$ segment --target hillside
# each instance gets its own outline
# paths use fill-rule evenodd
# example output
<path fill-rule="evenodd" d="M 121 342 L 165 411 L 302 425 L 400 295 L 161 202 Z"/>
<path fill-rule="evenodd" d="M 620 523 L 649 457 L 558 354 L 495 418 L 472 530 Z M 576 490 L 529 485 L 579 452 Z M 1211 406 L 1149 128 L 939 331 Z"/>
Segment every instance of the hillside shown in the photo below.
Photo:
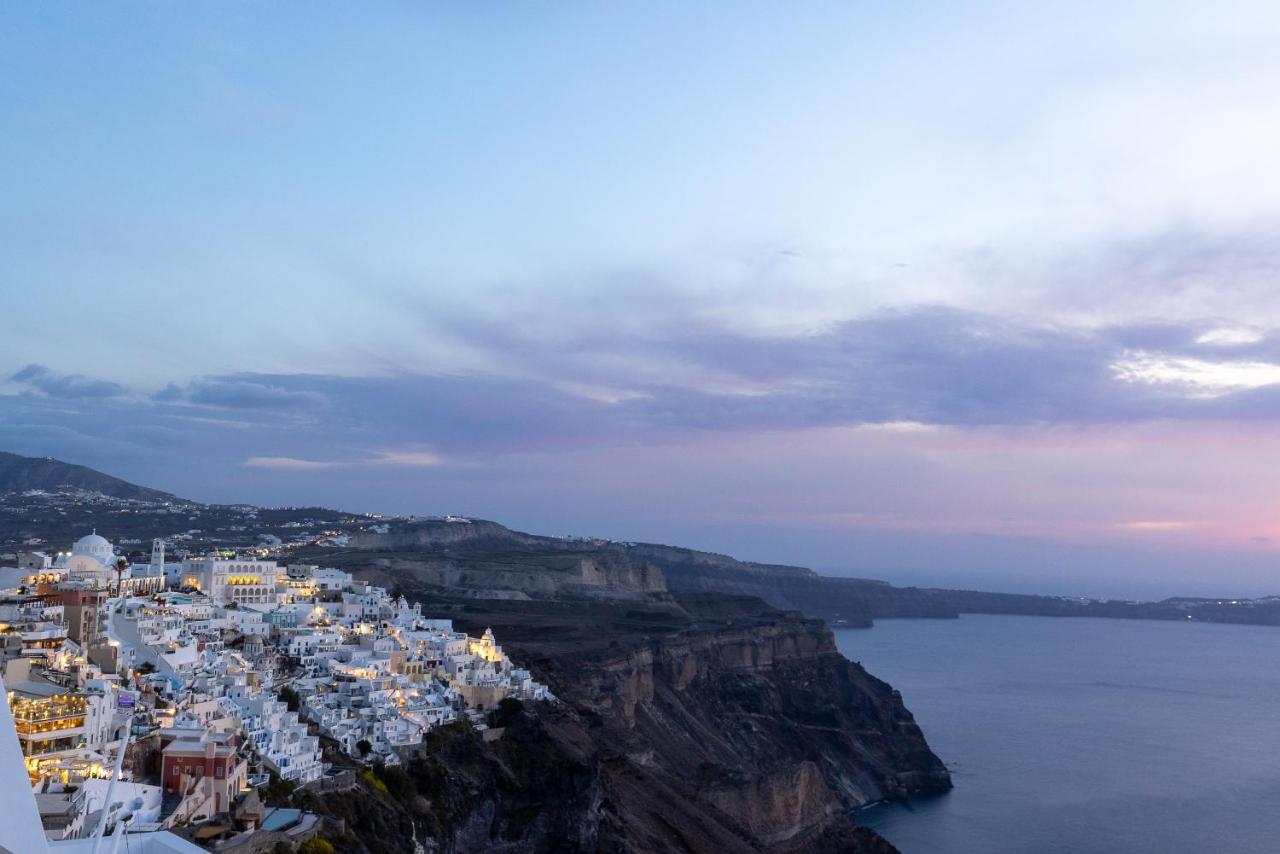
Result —
<path fill-rule="evenodd" d="M 246 505 L 169 504 L 124 499 L 61 484 L 58 492 L 0 494 L 0 533 L 10 548 L 70 541 L 93 525 L 134 554 L 146 554 L 148 532 L 168 538 L 173 556 L 214 546 L 253 547 L 276 558 L 340 566 L 408 597 L 467 631 L 494 628 L 512 655 L 555 691 L 559 704 L 528 707 L 499 742 L 476 740 L 465 726 L 437 733 L 423 750 L 408 752 L 404 769 L 379 787 L 329 797 L 299 791 L 294 804 L 347 822 L 341 850 L 371 854 L 493 851 L 736 852 L 762 854 L 838 851 L 886 854 L 893 847 L 851 818 L 850 810 L 879 801 L 945 791 L 952 783 L 897 692 L 842 656 L 825 624 L 747 597 L 712 591 L 670 592 L 659 565 L 611 541 L 531 536 L 482 519 L 357 516 L 318 508 L 265 509 Z"/>
<path fill-rule="evenodd" d="M 28 457 L 0 451 L 0 493 L 24 492 L 30 490 L 53 491 L 67 489 L 83 490 L 121 499 L 155 502 L 180 501 L 177 497 L 161 491 L 140 486 L 84 466 L 68 463 L 48 457 Z"/>
<path fill-rule="evenodd" d="M 772 609 L 755 599 L 714 594 L 654 594 L 645 601 L 471 599 L 420 588 L 409 578 L 406 591 L 467 632 L 492 627 L 510 654 L 547 682 L 561 702 L 549 707 L 528 704 L 499 741 L 485 744 L 460 727 L 437 730 L 420 749 L 407 751 L 404 768 L 387 776 L 386 786 L 298 801 L 298 805 L 345 820 L 350 831 L 340 850 L 363 854 L 430 852 L 555 852 L 795 854 L 810 852 L 890 854 L 896 849 L 856 822 L 849 810 L 876 802 L 942 792 L 951 787 L 950 774 L 929 747 L 898 692 L 843 657 L 823 623 Z"/>
<path fill-rule="evenodd" d="M 22 548 L 62 548 L 96 528 L 134 558 L 146 558 L 152 537 L 164 537 L 173 556 L 204 553 L 213 548 L 251 549 L 277 557 L 327 563 L 378 576 L 382 583 L 464 593 L 477 598 L 643 597 L 660 591 L 756 596 L 776 608 L 798 611 L 843 627 L 869 627 L 877 619 L 899 617 L 955 618 L 962 613 L 1082 616 L 1280 625 L 1280 599 L 1172 599 L 1161 602 L 1126 602 L 960 590 L 899 587 L 878 580 L 824 576 L 804 567 L 757 563 L 683 547 L 588 538 L 558 538 L 518 532 L 494 522 L 456 517 L 383 517 L 315 507 L 264 508 L 246 504 L 216 505 L 193 502 L 71 463 L 0 452 L 0 560 L 13 560 Z"/>
<path fill-rule="evenodd" d="M 876 617 L 957 617 L 954 606 L 944 598 L 912 588 L 900 588 L 880 581 L 822 576 L 810 569 L 798 566 L 766 564 L 738 560 L 729 556 L 676 547 L 644 543 L 626 543 L 615 546 L 630 556 L 650 563 L 662 571 L 669 590 L 681 592 L 716 592 L 755 596 L 780 609 L 796 610 L 839 626 L 868 628 Z"/>

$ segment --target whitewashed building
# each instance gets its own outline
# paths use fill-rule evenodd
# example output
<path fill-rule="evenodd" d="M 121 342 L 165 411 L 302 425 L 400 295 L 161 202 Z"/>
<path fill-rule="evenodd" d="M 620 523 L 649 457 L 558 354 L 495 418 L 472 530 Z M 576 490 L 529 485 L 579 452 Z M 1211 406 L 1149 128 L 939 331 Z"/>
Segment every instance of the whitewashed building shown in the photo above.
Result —
<path fill-rule="evenodd" d="M 183 586 L 196 589 L 210 597 L 215 603 L 253 605 L 273 607 L 283 600 L 280 566 L 274 561 L 233 557 L 229 558 L 216 554 L 206 556 L 189 558 L 183 561 L 181 576 Z"/>

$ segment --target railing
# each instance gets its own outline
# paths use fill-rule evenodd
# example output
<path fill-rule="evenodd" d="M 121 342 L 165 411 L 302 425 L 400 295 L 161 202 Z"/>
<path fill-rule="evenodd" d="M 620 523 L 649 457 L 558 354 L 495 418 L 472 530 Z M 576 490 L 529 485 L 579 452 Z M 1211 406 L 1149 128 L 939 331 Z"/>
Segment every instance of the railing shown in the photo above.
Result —
<path fill-rule="evenodd" d="M 57 717 L 46 717 L 35 720 L 15 720 L 15 728 L 20 736 L 29 736 L 50 733 L 55 733 L 78 728 L 83 728 L 85 724 L 85 718 L 83 714 Z"/>

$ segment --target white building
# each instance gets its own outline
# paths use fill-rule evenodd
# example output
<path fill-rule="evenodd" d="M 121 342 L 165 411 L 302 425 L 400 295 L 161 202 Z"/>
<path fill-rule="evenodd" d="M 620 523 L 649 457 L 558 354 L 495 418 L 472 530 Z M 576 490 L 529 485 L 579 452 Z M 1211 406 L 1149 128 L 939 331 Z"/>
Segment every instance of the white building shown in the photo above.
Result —
<path fill-rule="evenodd" d="M 288 711 L 286 704 L 278 700 L 275 694 L 265 690 L 253 691 L 235 687 L 221 702 L 228 716 L 238 721 L 246 738 L 266 764 L 284 779 L 299 784 L 304 784 L 320 778 L 323 774 L 322 753 L 318 737 L 309 735 L 307 725 L 300 721 L 297 713 Z"/>
<path fill-rule="evenodd" d="M 46 572 L 65 575 L 69 581 L 82 583 L 91 588 L 102 589 L 114 588 L 118 581 L 125 592 L 132 595 L 155 593 L 164 589 L 165 583 L 162 570 L 154 572 L 149 569 L 149 565 L 129 565 L 121 555 L 116 554 L 114 545 L 95 532 L 83 537 L 76 542 L 69 553 L 61 553 Z M 118 570 L 120 562 L 124 562 L 123 568 Z"/>
<path fill-rule="evenodd" d="M 283 592 L 280 566 L 273 561 L 234 557 L 228 558 L 215 554 L 202 557 L 188 558 L 183 562 L 181 576 L 182 586 L 198 589 L 218 604 L 231 604 L 258 605 L 272 607 L 281 603 Z"/>
<path fill-rule="evenodd" d="M 0 703 L 0 803 L 4 804 L 4 820 L 0 822 L 0 850 L 22 854 L 48 854 L 51 850 L 71 854 L 87 854 L 95 849 L 112 850 L 91 838 L 51 841 L 47 839 L 27 774 L 8 703 Z M 128 834 L 127 850 L 135 854 L 202 854 L 202 849 L 168 832 L 161 831 Z M 113 849 L 120 850 L 126 830 L 126 820 L 116 823 L 120 838 L 109 841 Z M 0 681 L 0 694 L 5 693 L 5 685 Z"/>

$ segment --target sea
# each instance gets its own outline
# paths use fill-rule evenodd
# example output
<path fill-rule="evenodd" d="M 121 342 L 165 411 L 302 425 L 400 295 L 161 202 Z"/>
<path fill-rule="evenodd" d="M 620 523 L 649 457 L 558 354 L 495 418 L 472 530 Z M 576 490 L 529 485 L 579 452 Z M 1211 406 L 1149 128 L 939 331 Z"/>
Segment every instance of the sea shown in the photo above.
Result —
<path fill-rule="evenodd" d="M 948 794 L 857 811 L 855 820 L 876 830 L 906 854 L 980 854 L 1172 852 L 1280 852 L 1280 628 L 1175 622 L 1009 616 L 966 615 L 957 620 L 880 620 L 872 629 L 839 629 L 834 633 L 841 652 L 900 690 L 931 746 L 951 770 L 955 789 Z"/>

